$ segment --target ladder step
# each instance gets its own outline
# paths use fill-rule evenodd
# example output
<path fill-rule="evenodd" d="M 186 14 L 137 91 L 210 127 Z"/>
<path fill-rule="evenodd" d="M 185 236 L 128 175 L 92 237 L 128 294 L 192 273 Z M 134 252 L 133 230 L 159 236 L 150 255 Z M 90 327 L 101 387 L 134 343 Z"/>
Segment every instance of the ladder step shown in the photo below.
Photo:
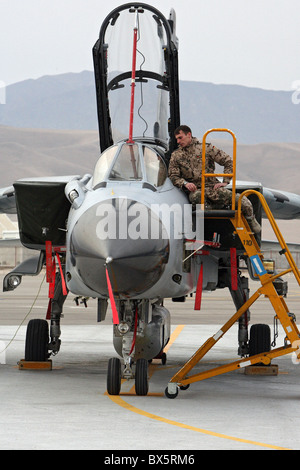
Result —
<path fill-rule="evenodd" d="M 204 213 L 204 218 L 234 218 L 235 216 L 235 211 L 231 210 L 205 210 Z"/>

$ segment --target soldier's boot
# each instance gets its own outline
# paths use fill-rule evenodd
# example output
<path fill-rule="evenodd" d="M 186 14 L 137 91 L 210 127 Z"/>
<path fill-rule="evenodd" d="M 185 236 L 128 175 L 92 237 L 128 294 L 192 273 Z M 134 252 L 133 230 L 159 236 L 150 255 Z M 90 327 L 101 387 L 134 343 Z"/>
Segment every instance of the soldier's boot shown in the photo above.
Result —
<path fill-rule="evenodd" d="M 261 232 L 261 227 L 259 223 L 257 221 L 255 217 L 256 216 L 251 216 L 253 217 L 246 217 L 246 219 L 250 227 L 250 228 L 254 234 L 257 234 Z"/>

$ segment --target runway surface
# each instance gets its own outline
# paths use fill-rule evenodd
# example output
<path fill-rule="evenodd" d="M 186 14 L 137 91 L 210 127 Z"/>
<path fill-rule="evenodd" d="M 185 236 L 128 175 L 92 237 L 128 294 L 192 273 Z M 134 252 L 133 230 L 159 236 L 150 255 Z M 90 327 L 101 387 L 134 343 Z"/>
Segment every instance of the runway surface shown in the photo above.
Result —
<path fill-rule="evenodd" d="M 266 377 L 244 375 L 243 369 L 192 384 L 188 390 L 180 392 L 175 400 L 165 398 L 164 391 L 171 378 L 207 338 L 215 334 L 235 311 L 229 292 L 222 290 L 204 294 L 200 313 L 193 310 L 194 299 L 189 297 L 185 303 L 165 302 L 172 319 L 172 336 L 167 352 L 167 364 L 163 366 L 158 360 L 149 366 L 149 394 L 145 397 L 135 396 L 133 381 L 123 382 L 120 396 L 113 397 L 106 394 L 106 373 L 108 358 L 116 356 L 112 343 L 111 315 L 109 311 L 104 323 L 96 324 L 96 302 L 91 300 L 86 309 L 83 304 L 76 308 L 72 293 L 66 301 L 62 323 L 61 350 L 53 360 L 53 369 L 49 371 L 19 371 L 17 364 L 24 355 L 26 324 L 30 318 L 45 318 L 48 285 L 42 282 L 42 276 L 24 278 L 22 284 L 14 292 L 2 293 L 0 299 L 0 449 L 94 449 L 107 451 L 107 455 L 122 450 L 128 454 L 137 450 L 172 451 L 193 453 L 206 449 L 247 450 L 300 449 L 300 368 L 291 355 L 272 361 L 280 366 L 278 376 Z M 237 355 L 237 325 L 234 325 L 196 367 L 193 373 L 240 359 Z M 262 298 L 251 308 L 251 323 L 267 323 L 272 325 L 274 313 L 267 299 Z M 286 300 L 291 312 L 297 314 L 299 310 L 300 289 L 289 274 L 289 293 Z M 284 334 L 280 327 L 277 346 L 283 346 Z M 1 284 L 5 273 L 1 271 Z"/>

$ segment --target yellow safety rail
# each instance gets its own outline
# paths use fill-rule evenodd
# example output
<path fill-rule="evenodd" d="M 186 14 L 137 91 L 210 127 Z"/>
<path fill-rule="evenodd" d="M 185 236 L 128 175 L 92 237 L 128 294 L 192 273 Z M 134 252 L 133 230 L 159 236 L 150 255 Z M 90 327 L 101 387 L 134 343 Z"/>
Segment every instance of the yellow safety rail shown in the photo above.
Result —
<path fill-rule="evenodd" d="M 201 204 L 204 204 L 205 200 L 205 178 L 210 177 L 228 177 L 232 178 L 232 210 L 235 210 L 235 201 L 236 179 L 236 137 L 234 133 L 230 130 L 225 128 L 214 128 L 207 131 L 204 135 L 202 141 L 202 174 L 201 181 L 202 179 L 201 188 Z M 205 172 L 206 154 L 206 138 L 208 134 L 213 132 L 226 132 L 230 134 L 233 138 L 233 173 L 228 174 L 222 173 L 213 173 L 213 174 Z"/>
<path fill-rule="evenodd" d="M 237 227 L 242 227 L 241 216 L 242 218 L 241 208 L 242 198 L 246 197 L 250 194 L 255 194 L 259 199 L 261 203 L 267 217 L 270 223 L 282 250 L 281 253 L 285 255 L 289 264 L 291 268 L 287 272 L 293 271 L 293 272 L 298 283 L 300 286 L 300 273 L 296 264 L 284 239 L 279 229 L 272 213 L 264 197 L 260 192 L 253 190 L 245 190 L 240 196 L 238 201 L 237 214 Z M 280 274 L 283 275 L 285 272 Z"/>

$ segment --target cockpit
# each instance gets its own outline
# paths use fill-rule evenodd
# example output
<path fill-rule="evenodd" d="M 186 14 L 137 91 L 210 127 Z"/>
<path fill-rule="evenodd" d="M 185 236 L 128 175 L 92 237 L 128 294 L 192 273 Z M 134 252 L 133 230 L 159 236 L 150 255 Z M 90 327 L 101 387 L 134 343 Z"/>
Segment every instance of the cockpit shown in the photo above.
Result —
<path fill-rule="evenodd" d="M 152 148 L 142 143 L 137 142 L 133 143 L 122 142 L 114 145 L 103 152 L 96 165 L 93 176 L 92 187 L 94 189 L 101 187 L 106 182 L 140 182 L 147 183 L 153 187 L 153 189 L 161 187 L 167 179 L 167 169 L 162 157 Z"/>

